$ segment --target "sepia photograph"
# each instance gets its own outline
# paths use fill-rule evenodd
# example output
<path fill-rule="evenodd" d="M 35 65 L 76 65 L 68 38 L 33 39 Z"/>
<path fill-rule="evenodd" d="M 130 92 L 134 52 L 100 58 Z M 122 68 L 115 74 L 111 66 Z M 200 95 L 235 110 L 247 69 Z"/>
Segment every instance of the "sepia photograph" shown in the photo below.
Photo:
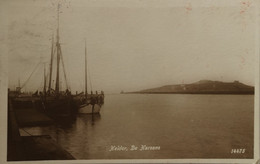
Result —
<path fill-rule="evenodd" d="M 140 163 L 155 162 L 166 163 L 179 161 L 193 163 L 201 160 L 219 163 L 236 161 L 238 163 L 255 163 L 259 157 L 259 48 L 259 27 L 258 2 L 253 0 L 101 0 L 11 0 L 2 2 L 1 18 L 5 18 L 2 22 L 5 39 L 0 40 L 0 44 L 5 45 L 5 62 L 1 62 L 2 75 L 7 77 L 6 94 L 6 107 L 0 112 L 6 111 L 4 124 L 6 143 L 2 148 L 6 153 L 4 161 L 9 162 L 21 161 L 87 163 L 135 162 Z"/>

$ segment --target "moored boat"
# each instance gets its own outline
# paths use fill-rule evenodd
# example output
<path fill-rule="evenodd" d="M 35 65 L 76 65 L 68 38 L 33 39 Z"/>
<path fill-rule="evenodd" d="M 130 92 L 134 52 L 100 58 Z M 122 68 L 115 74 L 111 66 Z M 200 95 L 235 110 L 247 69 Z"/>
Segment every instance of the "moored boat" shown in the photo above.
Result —
<path fill-rule="evenodd" d="M 44 87 L 43 94 L 40 95 L 43 104 L 42 108 L 46 113 L 52 117 L 57 118 L 72 118 L 76 115 L 77 111 L 77 106 L 69 89 L 68 85 L 67 80 L 64 63 L 62 53 L 61 46 L 59 40 L 60 40 L 59 33 L 59 6 L 58 8 L 58 23 L 56 41 L 55 45 L 53 37 L 52 39 L 51 58 L 50 62 L 49 83 L 48 89 L 46 92 L 46 75 L 44 75 Z M 57 62 L 56 78 L 55 89 L 52 89 L 52 80 L 53 64 L 53 60 L 55 54 L 57 58 L 56 60 Z M 66 85 L 66 89 L 65 91 L 61 91 L 60 86 L 60 62 L 61 62 L 63 69 L 63 73 Z"/>
<path fill-rule="evenodd" d="M 83 94 L 79 96 L 78 97 L 77 99 L 81 101 L 78 101 L 78 107 L 79 105 L 78 113 L 92 114 L 96 114 L 100 112 L 101 108 L 104 103 L 104 93 L 102 90 L 100 94 L 98 94 L 97 90 L 95 95 L 91 90 L 91 94 L 88 94 L 87 85 L 88 87 L 87 76 L 87 56 L 86 41 L 85 44 L 85 92 L 84 96 Z"/>

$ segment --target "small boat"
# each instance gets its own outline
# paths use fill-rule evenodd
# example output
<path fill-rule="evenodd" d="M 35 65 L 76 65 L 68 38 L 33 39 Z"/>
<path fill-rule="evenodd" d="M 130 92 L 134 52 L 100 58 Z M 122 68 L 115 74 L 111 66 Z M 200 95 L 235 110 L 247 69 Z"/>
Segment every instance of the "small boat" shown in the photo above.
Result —
<path fill-rule="evenodd" d="M 85 95 L 79 96 L 78 99 L 81 99 L 80 103 L 78 103 L 79 106 L 78 113 L 93 114 L 98 114 L 100 112 L 101 108 L 104 103 L 104 93 L 102 90 L 100 94 L 98 94 L 97 90 L 95 95 L 91 90 L 91 94 L 88 94 L 87 87 L 87 57 L 86 40 L 85 43 Z"/>

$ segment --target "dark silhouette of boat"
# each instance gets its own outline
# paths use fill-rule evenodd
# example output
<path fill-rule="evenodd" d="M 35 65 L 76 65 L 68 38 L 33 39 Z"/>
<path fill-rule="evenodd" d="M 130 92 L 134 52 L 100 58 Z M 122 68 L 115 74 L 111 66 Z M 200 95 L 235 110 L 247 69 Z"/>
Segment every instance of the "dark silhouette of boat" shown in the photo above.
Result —
<path fill-rule="evenodd" d="M 70 90 L 69 89 L 68 85 L 67 80 L 63 58 L 61 46 L 59 40 L 60 42 L 59 29 L 59 6 L 58 9 L 58 22 L 56 39 L 56 43 L 54 44 L 53 38 L 52 40 L 51 57 L 50 64 L 49 83 L 47 92 L 46 90 L 46 77 L 44 74 L 44 90 L 42 95 L 40 95 L 43 103 L 43 110 L 49 115 L 56 118 L 72 118 L 76 115 L 77 111 L 77 107 Z M 53 61 L 54 56 L 56 53 L 57 61 L 55 89 L 51 89 L 52 83 Z M 60 87 L 60 61 L 62 64 L 63 70 L 65 82 L 66 82 L 66 90 L 61 92 Z"/>

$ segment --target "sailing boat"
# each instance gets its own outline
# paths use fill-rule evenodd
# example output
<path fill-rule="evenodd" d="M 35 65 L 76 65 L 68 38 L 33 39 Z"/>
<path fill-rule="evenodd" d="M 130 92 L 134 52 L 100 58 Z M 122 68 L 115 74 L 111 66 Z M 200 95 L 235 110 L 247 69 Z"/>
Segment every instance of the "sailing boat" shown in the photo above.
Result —
<path fill-rule="evenodd" d="M 56 118 L 65 118 L 74 116 L 76 112 L 77 108 L 77 107 L 70 92 L 68 87 L 65 69 L 64 64 L 61 47 L 59 40 L 60 39 L 59 34 L 59 5 L 58 8 L 58 24 L 57 29 L 56 44 L 55 42 L 56 48 L 54 45 L 54 39 L 52 38 L 51 58 L 50 65 L 50 73 L 48 90 L 46 93 L 46 81 L 45 83 L 43 97 L 42 101 L 44 105 L 44 109 L 48 115 L 49 115 Z M 55 86 L 55 90 L 52 89 L 52 81 L 53 63 L 53 59 L 55 54 L 55 50 L 56 50 L 57 60 L 56 81 Z M 65 92 L 60 90 L 60 74 L 59 76 L 60 70 L 60 62 L 62 62 L 64 77 L 66 84 L 66 90 Z"/>
<path fill-rule="evenodd" d="M 99 113 L 102 106 L 104 102 L 104 94 L 102 90 L 100 95 L 99 93 L 98 95 L 97 91 L 95 95 L 91 90 L 91 94 L 88 94 L 87 85 L 87 57 L 86 40 L 85 42 L 85 94 L 84 96 L 83 103 L 79 105 L 78 113 L 93 114 L 97 114 Z"/>

